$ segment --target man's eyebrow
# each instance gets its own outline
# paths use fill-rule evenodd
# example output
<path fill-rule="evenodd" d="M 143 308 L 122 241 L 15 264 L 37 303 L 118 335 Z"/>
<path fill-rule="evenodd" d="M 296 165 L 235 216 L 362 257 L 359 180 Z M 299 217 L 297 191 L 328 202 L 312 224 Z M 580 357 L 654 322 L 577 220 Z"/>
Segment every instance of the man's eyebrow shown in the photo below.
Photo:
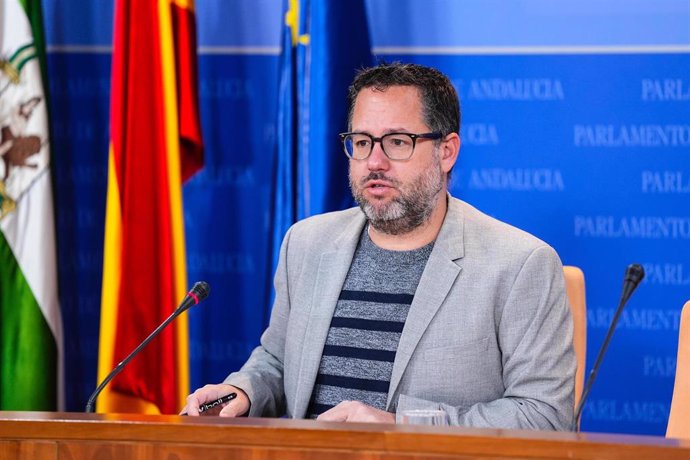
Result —
<path fill-rule="evenodd" d="M 390 128 L 386 130 L 385 130 L 382 135 L 391 134 L 408 134 L 413 132 L 409 130 L 404 128 Z M 353 128 L 353 133 L 374 135 L 369 131 L 365 130 L 354 130 Z"/>

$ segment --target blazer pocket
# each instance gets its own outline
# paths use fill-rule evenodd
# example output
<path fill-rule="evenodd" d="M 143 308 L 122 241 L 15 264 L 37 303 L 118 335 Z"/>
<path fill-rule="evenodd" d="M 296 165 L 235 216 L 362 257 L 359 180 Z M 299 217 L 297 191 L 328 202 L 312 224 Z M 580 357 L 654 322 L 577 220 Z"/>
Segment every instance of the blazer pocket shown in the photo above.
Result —
<path fill-rule="evenodd" d="M 445 345 L 423 349 L 419 351 L 419 357 L 426 361 L 435 361 L 446 360 L 454 358 L 461 358 L 485 353 L 488 348 L 489 342 L 489 336 L 484 338 L 462 342 L 450 345 Z"/>

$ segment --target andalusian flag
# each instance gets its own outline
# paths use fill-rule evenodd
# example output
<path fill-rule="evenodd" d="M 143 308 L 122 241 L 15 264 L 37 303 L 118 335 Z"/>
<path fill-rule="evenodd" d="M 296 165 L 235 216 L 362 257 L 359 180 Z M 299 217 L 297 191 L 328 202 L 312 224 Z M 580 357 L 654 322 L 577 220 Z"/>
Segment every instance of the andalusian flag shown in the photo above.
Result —
<path fill-rule="evenodd" d="M 111 140 L 109 161 L 98 379 L 102 378 L 172 313 L 188 291 L 187 287 L 181 183 L 203 164 L 202 146 L 196 88 L 196 33 L 192 0 L 116 0 L 111 98 Z M 186 315 L 182 315 L 125 368 L 98 398 L 98 412 L 177 413 L 189 391 L 188 335 Z"/>
<path fill-rule="evenodd" d="M 3 0 L 0 24 L 0 410 L 54 410 L 62 406 L 61 371 L 62 331 L 57 292 L 54 222 L 50 171 L 50 156 L 47 107 L 42 75 L 44 48 L 39 0 Z"/>

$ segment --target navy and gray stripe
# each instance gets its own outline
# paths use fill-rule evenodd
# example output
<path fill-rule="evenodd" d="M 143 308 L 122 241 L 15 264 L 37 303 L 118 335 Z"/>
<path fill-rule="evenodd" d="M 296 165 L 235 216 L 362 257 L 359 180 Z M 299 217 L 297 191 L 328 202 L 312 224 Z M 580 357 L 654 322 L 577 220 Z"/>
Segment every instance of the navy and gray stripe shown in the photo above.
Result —
<path fill-rule="evenodd" d="M 385 409 L 395 355 L 408 312 L 417 286 L 433 244 L 413 251 L 390 251 L 379 248 L 372 243 L 365 230 L 361 238 L 332 319 L 309 408 L 308 415 L 312 418 L 345 400 L 357 400 L 380 409 Z"/>

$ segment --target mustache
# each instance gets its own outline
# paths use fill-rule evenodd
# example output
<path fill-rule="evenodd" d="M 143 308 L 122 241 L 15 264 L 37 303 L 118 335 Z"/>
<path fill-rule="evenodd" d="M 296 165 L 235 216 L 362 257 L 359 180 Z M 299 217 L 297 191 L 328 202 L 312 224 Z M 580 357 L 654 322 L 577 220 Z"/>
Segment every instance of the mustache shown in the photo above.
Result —
<path fill-rule="evenodd" d="M 397 187 L 399 184 L 397 180 L 391 177 L 386 176 L 383 172 L 370 172 L 367 176 L 362 178 L 360 181 L 360 185 L 363 186 L 370 181 L 379 180 L 388 182 Z"/>

